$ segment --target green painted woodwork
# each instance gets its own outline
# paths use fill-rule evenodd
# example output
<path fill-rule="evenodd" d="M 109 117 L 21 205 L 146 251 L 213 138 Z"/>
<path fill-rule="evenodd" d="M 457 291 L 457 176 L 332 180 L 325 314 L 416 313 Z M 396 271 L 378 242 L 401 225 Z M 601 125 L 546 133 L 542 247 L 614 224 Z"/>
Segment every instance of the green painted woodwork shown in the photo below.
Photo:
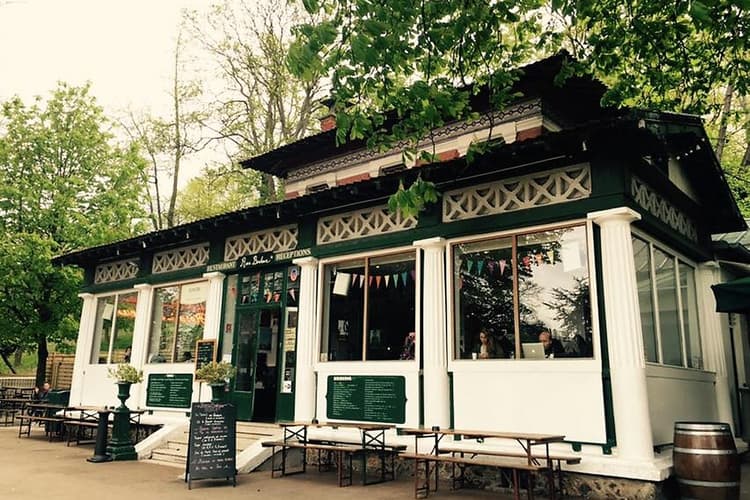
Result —
<path fill-rule="evenodd" d="M 401 424 L 405 422 L 405 406 L 406 402 L 405 387 L 405 376 L 369 376 L 347 375 L 330 375 L 327 380 L 327 398 L 326 416 L 329 419 L 380 422 Z"/>
<path fill-rule="evenodd" d="M 153 373 L 148 375 L 146 406 L 151 407 L 184 408 L 189 408 L 191 403 L 192 393 L 193 376 L 191 373 L 183 374 L 177 374 Z"/>
<path fill-rule="evenodd" d="M 137 460 L 137 455 L 133 443 L 130 438 L 130 411 L 124 402 L 129 398 L 131 384 L 122 382 L 117 384 L 118 388 L 118 398 L 121 402 L 120 406 L 114 410 L 112 434 L 111 440 L 107 449 L 107 453 L 111 456 L 113 460 Z"/>

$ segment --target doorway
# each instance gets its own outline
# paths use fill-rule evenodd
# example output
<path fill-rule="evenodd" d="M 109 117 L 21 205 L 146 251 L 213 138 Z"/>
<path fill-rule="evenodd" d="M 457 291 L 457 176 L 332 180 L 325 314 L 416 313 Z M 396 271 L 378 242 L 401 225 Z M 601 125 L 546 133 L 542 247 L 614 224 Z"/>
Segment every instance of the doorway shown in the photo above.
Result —
<path fill-rule="evenodd" d="M 231 399 L 237 407 L 237 419 L 246 421 L 275 422 L 278 373 L 277 364 L 277 351 L 281 312 L 281 307 L 253 307 L 239 309 L 237 313 L 237 331 L 235 357 L 236 375 Z"/>

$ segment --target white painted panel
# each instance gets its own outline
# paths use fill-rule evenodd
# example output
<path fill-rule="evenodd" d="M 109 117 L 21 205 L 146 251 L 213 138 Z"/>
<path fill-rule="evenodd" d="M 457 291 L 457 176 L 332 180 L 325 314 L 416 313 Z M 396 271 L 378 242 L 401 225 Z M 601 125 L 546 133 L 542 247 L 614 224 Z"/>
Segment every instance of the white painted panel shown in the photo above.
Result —
<path fill-rule="evenodd" d="M 606 442 L 603 393 L 601 375 L 598 370 L 584 371 L 580 369 L 566 370 L 563 362 L 546 361 L 511 361 L 499 363 L 497 368 L 480 369 L 463 369 L 458 365 L 453 375 L 454 401 L 454 424 L 456 428 L 560 434 L 566 435 L 566 440 L 593 443 L 602 443 Z"/>
<path fill-rule="evenodd" d="M 713 373 L 686 369 L 652 365 L 647 365 L 647 386 L 654 445 L 664 444 L 673 442 L 674 421 L 715 421 L 717 417 L 716 397 L 714 387 L 715 378 Z"/>

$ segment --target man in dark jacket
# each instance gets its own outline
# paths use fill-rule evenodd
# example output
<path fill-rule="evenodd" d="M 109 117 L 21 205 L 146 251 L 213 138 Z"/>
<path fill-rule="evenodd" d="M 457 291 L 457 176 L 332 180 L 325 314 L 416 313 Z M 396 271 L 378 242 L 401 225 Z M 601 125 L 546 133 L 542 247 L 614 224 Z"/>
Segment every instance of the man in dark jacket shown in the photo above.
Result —
<path fill-rule="evenodd" d="M 539 342 L 543 343 L 546 358 L 565 357 L 565 350 L 562 344 L 559 339 L 553 338 L 549 331 L 542 331 L 539 335 Z"/>

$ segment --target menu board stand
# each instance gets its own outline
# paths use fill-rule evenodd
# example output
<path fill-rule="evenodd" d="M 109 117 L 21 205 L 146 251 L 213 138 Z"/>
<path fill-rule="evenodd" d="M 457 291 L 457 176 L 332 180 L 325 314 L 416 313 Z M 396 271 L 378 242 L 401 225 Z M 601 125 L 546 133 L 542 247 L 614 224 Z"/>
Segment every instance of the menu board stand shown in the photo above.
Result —
<path fill-rule="evenodd" d="M 192 480 L 224 478 L 232 481 L 233 486 L 236 486 L 236 407 L 228 403 L 192 403 L 185 480 L 191 490 Z"/>
<path fill-rule="evenodd" d="M 195 369 L 196 371 L 206 365 L 216 360 L 217 344 L 216 339 L 205 339 L 196 341 L 195 356 L 194 355 L 195 363 Z"/>

